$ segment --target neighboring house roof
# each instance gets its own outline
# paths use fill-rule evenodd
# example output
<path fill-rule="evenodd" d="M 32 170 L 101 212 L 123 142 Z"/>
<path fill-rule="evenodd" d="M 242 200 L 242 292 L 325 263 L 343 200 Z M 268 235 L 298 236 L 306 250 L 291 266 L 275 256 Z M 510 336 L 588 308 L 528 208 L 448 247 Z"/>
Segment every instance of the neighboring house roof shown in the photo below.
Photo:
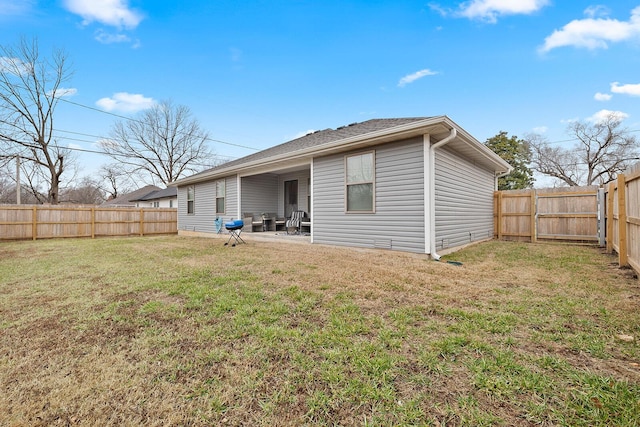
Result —
<path fill-rule="evenodd" d="M 101 206 L 126 207 L 135 207 L 135 205 L 132 201 L 139 199 L 139 198 L 154 192 L 161 190 L 159 187 L 152 185 L 148 185 L 146 186 L 134 191 L 110 200 L 103 203 Z"/>
<path fill-rule="evenodd" d="M 215 179 L 230 173 L 258 173 L 280 168 L 294 167 L 304 163 L 309 163 L 313 157 L 362 148 L 396 140 L 429 134 L 435 142 L 449 135 L 454 127 L 457 131 L 457 137 L 448 145 L 480 164 L 494 170 L 498 173 L 508 173 L 512 168 L 496 154 L 465 131 L 446 116 L 436 116 L 434 117 L 425 117 L 374 119 L 341 127 L 314 132 L 293 140 L 221 165 L 169 184 L 171 186 L 185 185 Z"/>
<path fill-rule="evenodd" d="M 177 197 L 177 187 L 167 187 L 169 188 L 162 189 L 155 191 L 149 193 L 138 198 L 132 199 L 130 201 L 149 201 Z"/>

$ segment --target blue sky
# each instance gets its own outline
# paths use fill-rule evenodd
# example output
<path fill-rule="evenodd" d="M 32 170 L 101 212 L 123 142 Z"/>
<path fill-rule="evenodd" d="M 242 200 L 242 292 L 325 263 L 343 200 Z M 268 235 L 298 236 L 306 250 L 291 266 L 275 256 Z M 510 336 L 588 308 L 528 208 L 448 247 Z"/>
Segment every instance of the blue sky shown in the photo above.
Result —
<path fill-rule="evenodd" d="M 49 54 L 53 48 L 64 48 L 73 63 L 74 76 L 67 86 L 69 103 L 61 103 L 54 126 L 60 141 L 75 148 L 96 149 L 96 141 L 105 136 L 118 118 L 108 113 L 129 117 L 163 99 L 188 106 L 212 138 L 211 147 L 220 157 L 240 157 L 310 132 L 375 118 L 447 115 L 482 142 L 501 131 L 521 137 L 530 132 L 540 132 L 553 143 L 570 145 L 566 127 L 571 120 L 594 120 L 608 110 L 620 114 L 629 130 L 640 130 L 640 0 L 599 2 L 577 0 L 365 1 L 283 1 L 41 0 L 0 0 L 0 45 L 16 44 L 21 36 L 38 38 L 42 53 Z M 110 159 L 102 156 L 78 153 L 86 173 Z"/>

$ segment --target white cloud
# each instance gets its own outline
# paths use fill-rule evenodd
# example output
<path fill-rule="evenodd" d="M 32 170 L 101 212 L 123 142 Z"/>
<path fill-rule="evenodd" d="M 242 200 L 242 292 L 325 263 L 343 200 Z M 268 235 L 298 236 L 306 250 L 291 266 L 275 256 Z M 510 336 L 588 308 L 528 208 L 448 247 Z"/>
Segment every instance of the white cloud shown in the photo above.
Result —
<path fill-rule="evenodd" d="M 129 8 L 128 0 L 64 0 L 64 5 L 68 11 L 81 16 L 84 19 L 83 24 L 87 25 L 95 21 L 102 23 L 102 24 L 121 28 L 122 27 L 131 29 L 136 27 L 144 19 L 142 14 Z"/>
<path fill-rule="evenodd" d="M 18 76 L 22 74 L 27 73 L 31 67 L 29 64 L 25 63 L 19 58 L 5 57 L 0 57 L 0 72 L 10 73 Z"/>
<path fill-rule="evenodd" d="M 531 14 L 541 9 L 549 3 L 549 0 L 472 0 L 460 4 L 460 15 L 472 19 L 480 19 L 490 23 L 496 23 L 498 16 L 504 15 Z"/>
<path fill-rule="evenodd" d="M 590 18 L 605 17 L 609 15 L 609 10 L 606 6 L 602 5 L 593 5 L 595 6 L 590 6 L 585 9 L 584 14 Z"/>
<path fill-rule="evenodd" d="M 55 96 L 59 98 L 62 97 L 69 96 L 73 96 L 77 93 L 77 89 L 75 88 L 58 88 L 55 92 Z M 53 91 L 49 91 L 46 95 L 50 96 L 54 93 Z"/>
<path fill-rule="evenodd" d="M 317 131 L 316 130 L 310 129 L 306 131 L 299 132 L 292 138 L 287 138 L 287 141 L 297 139 L 313 133 Z"/>
<path fill-rule="evenodd" d="M 112 97 L 100 98 L 96 103 L 96 105 L 109 112 L 116 111 L 132 113 L 153 107 L 156 102 L 151 98 L 145 97 L 140 94 L 131 94 L 124 92 L 115 93 Z"/>
<path fill-rule="evenodd" d="M 629 117 L 629 114 L 619 111 L 613 111 L 604 109 L 597 112 L 586 120 L 595 123 L 600 123 L 605 121 L 608 117 L 612 115 L 621 121 Z"/>
<path fill-rule="evenodd" d="M 401 78 L 398 83 L 398 87 L 403 87 L 406 85 L 426 76 L 435 75 L 439 73 L 428 69 L 424 69 L 408 75 Z"/>
<path fill-rule="evenodd" d="M 29 13 L 31 9 L 33 4 L 33 0 L 18 0 L 20 1 L 12 0 L 0 0 L 0 16 L 12 16 L 23 15 Z"/>
<path fill-rule="evenodd" d="M 102 30 L 98 30 L 96 33 L 95 39 L 99 42 L 103 44 L 122 43 L 130 42 L 131 40 L 129 36 L 122 34 L 116 34 L 108 33 Z"/>
<path fill-rule="evenodd" d="M 83 149 L 83 147 L 81 145 L 73 143 L 68 143 L 68 148 L 73 149 Z"/>
<path fill-rule="evenodd" d="M 589 49 L 608 48 L 608 43 L 620 42 L 640 36 L 640 7 L 637 7 L 631 11 L 631 16 L 629 21 L 620 21 L 615 19 L 605 18 L 595 18 L 594 9 L 590 8 L 585 11 L 589 18 L 578 20 L 574 20 L 565 25 L 562 29 L 554 31 L 550 36 L 546 37 L 543 45 L 538 49 L 542 54 L 555 48 L 567 46 L 581 47 Z"/>
<path fill-rule="evenodd" d="M 594 99 L 598 101 L 609 101 L 612 97 L 612 95 L 611 94 L 607 94 L 598 92 L 594 95 Z"/>
<path fill-rule="evenodd" d="M 537 126 L 539 127 L 535 127 L 531 130 L 536 133 L 543 134 L 547 132 L 548 131 L 548 127 L 546 126 Z"/>
<path fill-rule="evenodd" d="M 625 84 L 621 85 L 617 82 L 613 82 L 611 85 L 611 91 L 614 93 L 624 94 L 634 96 L 640 96 L 640 84 Z"/>

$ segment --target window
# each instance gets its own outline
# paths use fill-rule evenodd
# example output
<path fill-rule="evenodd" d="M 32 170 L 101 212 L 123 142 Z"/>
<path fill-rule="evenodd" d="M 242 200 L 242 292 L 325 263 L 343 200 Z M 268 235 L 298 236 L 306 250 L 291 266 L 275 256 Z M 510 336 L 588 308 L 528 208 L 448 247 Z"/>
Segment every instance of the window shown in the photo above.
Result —
<path fill-rule="evenodd" d="M 194 214 L 195 200 L 195 187 L 190 185 L 187 189 L 187 213 L 190 214 Z"/>
<path fill-rule="evenodd" d="M 160 207 L 159 206 L 159 201 L 154 201 L 153 203 L 153 207 L 156 208 Z"/>
<path fill-rule="evenodd" d="M 173 205 L 173 199 L 170 199 L 169 202 L 169 207 L 171 208 L 175 207 Z"/>
<path fill-rule="evenodd" d="M 375 159 L 374 152 L 370 152 L 345 157 L 346 180 L 346 212 L 374 212 L 374 193 Z"/>
<path fill-rule="evenodd" d="M 225 188 L 226 180 L 221 180 L 216 182 L 216 214 L 225 214 Z"/>

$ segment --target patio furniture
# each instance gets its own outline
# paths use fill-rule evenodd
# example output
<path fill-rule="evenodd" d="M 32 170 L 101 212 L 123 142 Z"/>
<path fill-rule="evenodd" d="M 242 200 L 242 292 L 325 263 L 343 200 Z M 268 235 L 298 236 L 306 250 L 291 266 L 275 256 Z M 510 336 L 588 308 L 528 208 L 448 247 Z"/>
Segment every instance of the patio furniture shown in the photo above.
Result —
<path fill-rule="evenodd" d="M 285 229 L 286 225 L 286 218 L 282 217 L 276 217 L 274 221 L 275 231 L 277 231 L 280 229 Z"/>
<path fill-rule="evenodd" d="M 311 219 L 308 217 L 303 217 L 301 220 L 300 225 L 300 229 L 301 233 L 304 232 L 306 232 L 305 229 L 308 229 L 309 234 L 311 231 Z"/>
<path fill-rule="evenodd" d="M 301 222 L 306 212 L 299 210 L 293 212 L 290 219 L 286 221 L 286 228 L 287 234 L 299 234 Z"/>
<path fill-rule="evenodd" d="M 242 243 L 246 243 L 240 236 L 242 229 L 244 225 L 244 221 L 240 219 L 241 220 L 233 220 L 230 222 L 225 223 L 225 228 L 229 231 L 230 235 L 229 240 L 223 245 L 227 246 L 231 241 L 233 239 L 236 241 L 230 246 L 234 247 L 238 244 Z"/>
<path fill-rule="evenodd" d="M 265 224 L 264 217 L 261 216 L 257 217 L 253 216 L 251 222 L 251 231 L 265 231 Z"/>
<path fill-rule="evenodd" d="M 242 231 L 246 232 L 250 232 L 252 231 L 252 227 L 253 215 L 250 213 L 243 213 L 243 214 L 242 218 L 244 222 L 244 226 L 242 230 Z"/>

